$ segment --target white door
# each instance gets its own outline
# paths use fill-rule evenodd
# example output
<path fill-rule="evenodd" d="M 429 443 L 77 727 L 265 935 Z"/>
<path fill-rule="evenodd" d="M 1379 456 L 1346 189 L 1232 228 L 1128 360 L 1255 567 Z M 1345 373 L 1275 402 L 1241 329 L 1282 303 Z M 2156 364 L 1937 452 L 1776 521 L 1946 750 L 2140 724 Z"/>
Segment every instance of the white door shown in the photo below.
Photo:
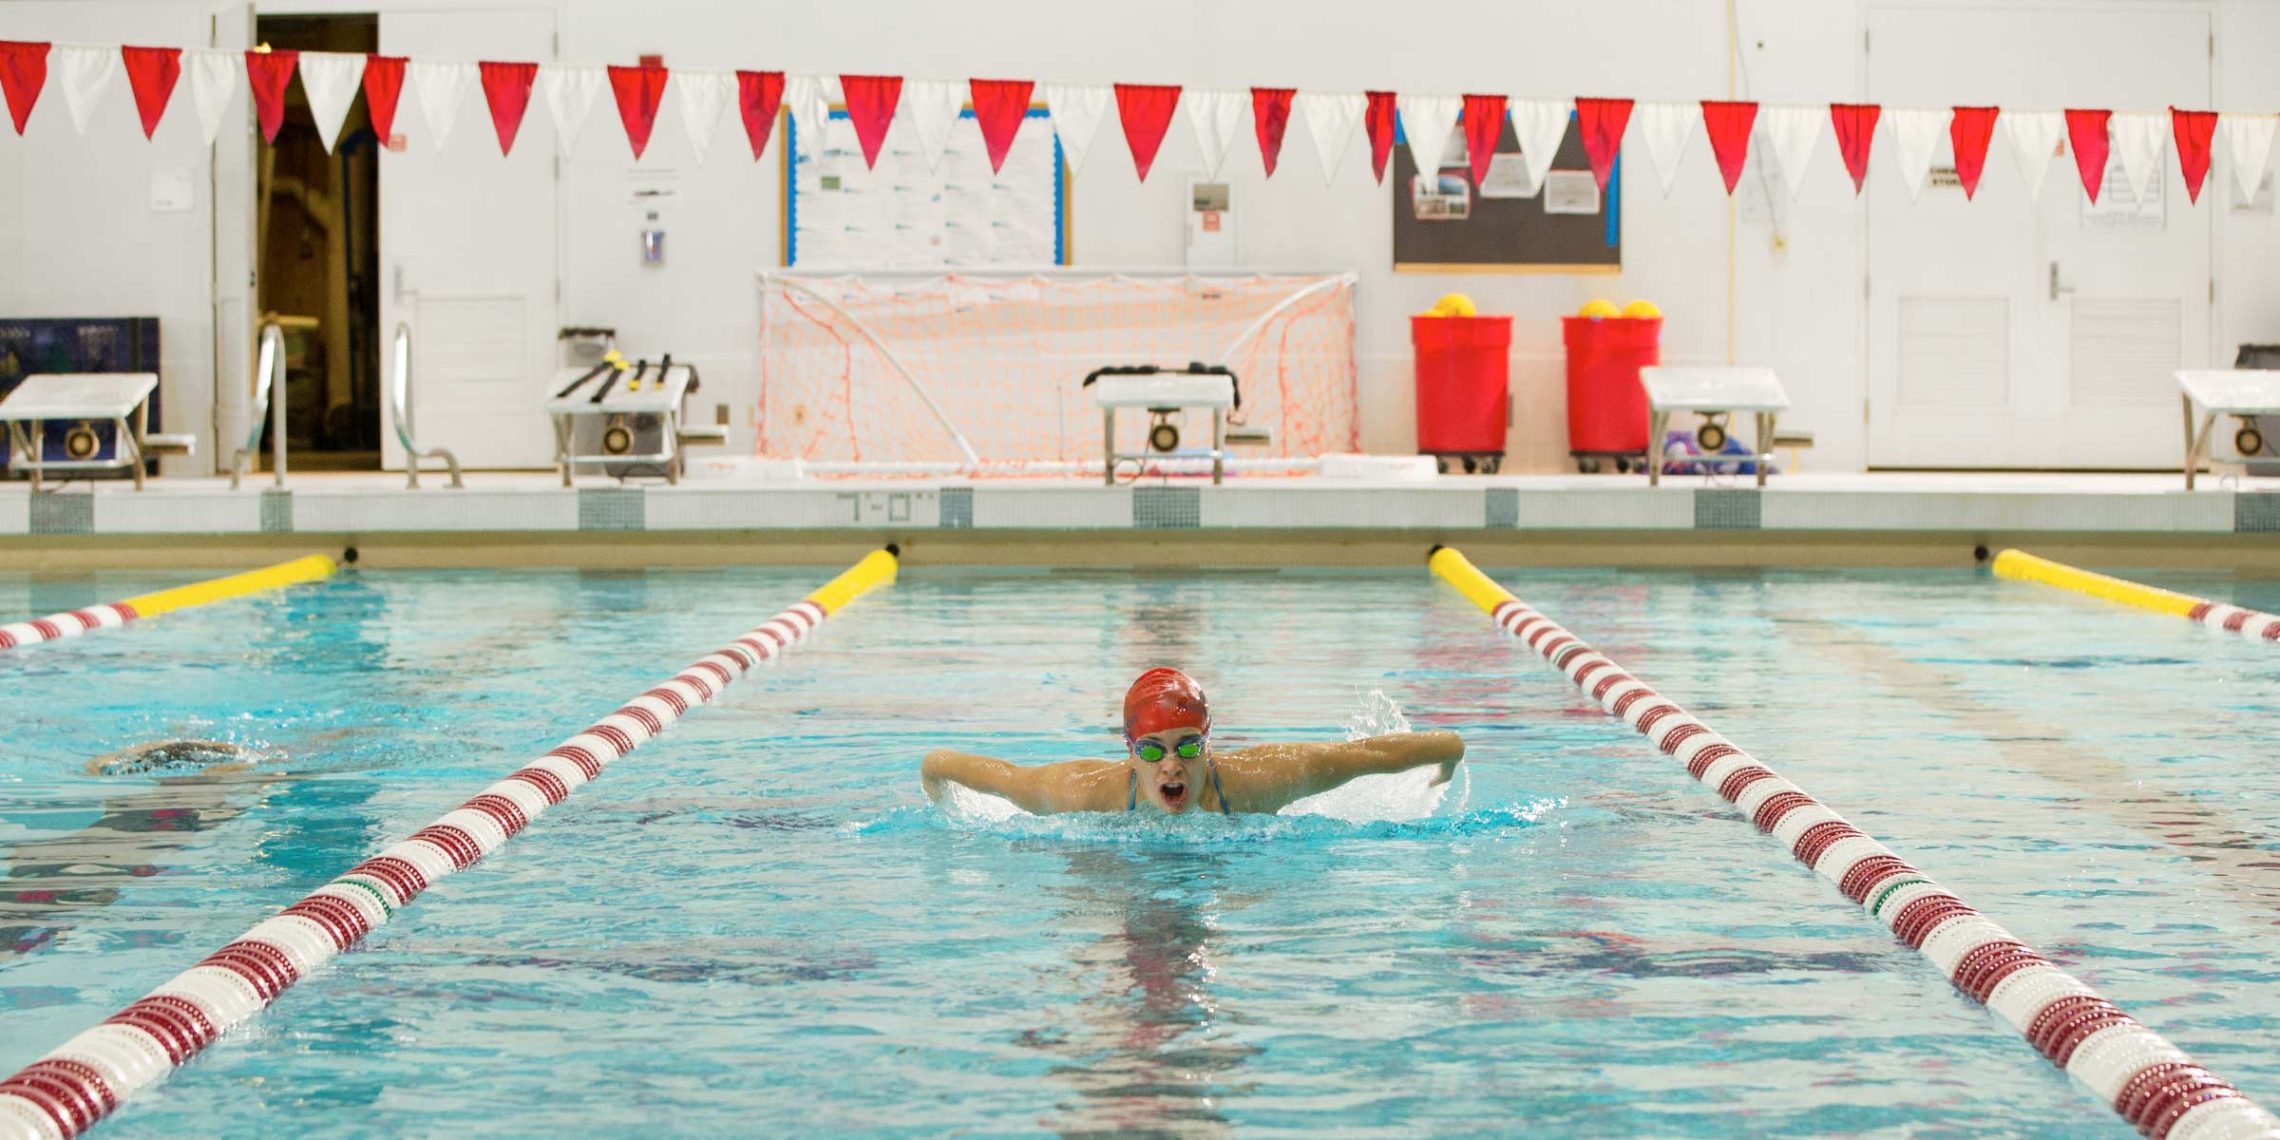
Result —
<path fill-rule="evenodd" d="M 1974 202 L 1953 185 L 1932 185 L 1912 204 L 1897 178 L 1872 176 L 1869 209 L 1869 460 L 1876 467 L 2031 468 L 2176 468 L 2174 368 L 2204 364 L 2209 357 L 2211 204 L 2187 205 L 2173 168 L 2142 204 L 2132 201 L 2114 159 L 2098 210 L 2087 206 L 2070 148 L 2052 157 L 2039 198 L 2031 202 L 2000 121 Z M 1882 6 L 1869 12 L 1869 99 L 1893 108 L 1989 104 L 2011 109 L 2097 108 L 2139 110 L 2210 106 L 2210 12 L 2203 6 L 2005 9 Z M 1944 129 L 1934 170 L 1953 167 Z"/>
<path fill-rule="evenodd" d="M 412 418 L 419 447 L 448 449 L 470 468 L 541 468 L 552 463 L 553 434 L 541 406 L 557 355 L 557 166 L 554 134 L 539 91 L 534 89 L 511 155 L 502 157 L 479 82 L 470 82 L 459 101 L 457 123 L 439 149 L 422 111 L 417 76 L 408 76 L 392 128 L 404 147 L 384 149 L 380 174 L 383 355 L 389 353 L 398 322 L 410 324 L 413 344 Z M 554 14 L 546 9 L 387 11 L 380 18 L 381 54 L 422 59 L 544 62 L 554 57 Z M 400 470 L 405 459 L 384 400 L 382 434 L 386 467 Z"/>

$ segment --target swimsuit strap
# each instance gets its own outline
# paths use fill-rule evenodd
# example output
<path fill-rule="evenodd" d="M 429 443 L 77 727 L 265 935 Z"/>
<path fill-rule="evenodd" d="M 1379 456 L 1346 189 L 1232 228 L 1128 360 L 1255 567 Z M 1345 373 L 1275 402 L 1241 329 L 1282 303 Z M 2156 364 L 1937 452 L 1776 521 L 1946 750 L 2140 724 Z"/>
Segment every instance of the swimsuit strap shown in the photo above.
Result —
<path fill-rule="evenodd" d="M 1215 759 L 1207 761 L 1214 792 L 1221 801 L 1221 811 L 1223 815 L 1232 816 L 1232 810 L 1221 785 Z"/>
<path fill-rule="evenodd" d="M 1137 772 L 1128 768 L 1128 797 L 1127 812 L 1136 811 L 1137 799 Z"/>

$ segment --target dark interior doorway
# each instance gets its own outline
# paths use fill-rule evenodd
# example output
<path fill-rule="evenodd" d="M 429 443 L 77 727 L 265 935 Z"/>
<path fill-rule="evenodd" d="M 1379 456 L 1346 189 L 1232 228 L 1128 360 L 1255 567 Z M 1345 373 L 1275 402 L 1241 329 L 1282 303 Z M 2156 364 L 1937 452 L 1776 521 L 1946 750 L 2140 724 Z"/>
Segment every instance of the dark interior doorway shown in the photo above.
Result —
<path fill-rule="evenodd" d="M 314 329 L 286 329 L 286 417 L 291 463 L 295 469 L 376 470 L 381 467 L 380 412 L 378 141 L 362 97 L 355 98 L 328 155 L 298 78 L 288 89 L 285 119 L 274 144 L 257 147 L 257 301 L 261 312 L 315 318 Z M 378 50 L 378 18 L 373 14 L 259 16 L 256 40 L 273 48 L 363 54 Z"/>

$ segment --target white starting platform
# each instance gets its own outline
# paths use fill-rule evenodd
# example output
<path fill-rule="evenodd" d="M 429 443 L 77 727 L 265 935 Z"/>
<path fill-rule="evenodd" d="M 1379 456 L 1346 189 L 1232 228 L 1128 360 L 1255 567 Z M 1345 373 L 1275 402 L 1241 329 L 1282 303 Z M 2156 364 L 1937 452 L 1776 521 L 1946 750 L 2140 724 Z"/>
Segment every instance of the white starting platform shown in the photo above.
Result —
<path fill-rule="evenodd" d="M 1757 486 L 1765 486 L 1775 432 L 1776 417 L 1791 406 L 1785 390 L 1772 370 L 1762 367 L 1675 367 L 1649 366 L 1641 369 L 1641 380 L 1647 394 L 1650 412 L 1649 485 L 1658 485 L 1667 459 L 1667 427 L 1672 412 L 1689 411 L 1703 415 L 1707 421 L 1696 437 L 1704 452 L 1720 451 L 1728 437 L 1726 416 L 1747 411 L 1756 417 L 1752 454 L 1686 457 L 1696 462 L 1755 462 Z"/>
<path fill-rule="evenodd" d="M 1238 404 L 1235 377 L 1228 369 L 1193 366 L 1179 370 L 1142 366 L 1133 368 L 1105 368 L 1087 376 L 1083 385 L 1092 388 L 1095 404 L 1103 409 L 1104 482 L 1114 484 L 1117 464 L 1125 459 L 1140 462 L 1175 452 L 1179 447 L 1178 426 L 1170 416 L 1191 409 L 1209 410 L 1211 418 L 1211 442 L 1207 452 L 1212 461 L 1212 483 L 1222 484 L 1226 458 L 1226 416 Z M 1122 454 L 1116 450 L 1116 421 L 1119 408 L 1145 408 L 1151 415 L 1148 452 Z"/>
<path fill-rule="evenodd" d="M 2186 449 L 2184 465 L 2185 486 L 2189 491 L 2195 487 L 2197 470 L 2207 451 L 2218 415 L 2243 416 L 2243 423 L 2234 435 L 2235 451 L 2244 460 L 2264 448 L 2261 433 L 2246 417 L 2260 415 L 2280 415 L 2280 370 L 2181 370 L 2176 372 L 2183 402 Z"/>
<path fill-rule="evenodd" d="M 725 442 L 725 428 L 688 425 L 684 418 L 685 399 L 697 380 L 694 368 L 684 364 L 661 365 L 636 362 L 633 366 L 614 370 L 604 367 L 564 370 L 555 377 L 556 395 L 544 405 L 555 429 L 557 461 L 563 486 L 572 486 L 575 468 L 581 464 L 657 465 L 669 483 L 678 484 L 685 465 L 683 448 L 688 444 Z"/>
<path fill-rule="evenodd" d="M 30 470 L 35 491 L 41 488 L 45 470 L 131 470 L 138 491 L 145 483 L 144 459 L 148 455 L 164 453 L 186 454 L 194 446 L 195 436 L 147 434 L 148 402 L 159 378 L 153 373 L 29 374 L 0 404 L 0 421 L 6 424 L 11 444 L 9 470 Z M 76 425 L 66 437 L 67 460 L 48 460 L 43 457 L 45 424 L 65 421 Z M 116 445 L 112 458 L 96 458 L 101 443 L 92 428 L 97 421 L 114 424 Z"/>

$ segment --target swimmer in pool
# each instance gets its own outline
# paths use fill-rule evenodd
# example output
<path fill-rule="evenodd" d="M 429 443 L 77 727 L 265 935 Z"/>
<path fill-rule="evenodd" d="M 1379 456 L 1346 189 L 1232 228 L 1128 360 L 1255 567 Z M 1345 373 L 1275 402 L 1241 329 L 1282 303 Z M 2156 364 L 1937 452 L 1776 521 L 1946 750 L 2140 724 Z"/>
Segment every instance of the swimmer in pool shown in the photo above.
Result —
<path fill-rule="evenodd" d="M 1391 734 L 1347 742 L 1267 744 L 1216 754 L 1210 746 L 1211 717 L 1206 699 L 1197 683 L 1177 670 L 1158 667 L 1137 678 L 1124 699 L 1124 733 L 1128 756 L 1122 761 L 1084 759 L 1031 766 L 950 750 L 934 750 L 922 760 L 922 783 L 930 800 L 942 799 L 947 781 L 1003 797 L 1030 813 L 1138 811 L 1142 805 L 1169 813 L 1272 813 L 1297 800 L 1335 788 L 1359 776 L 1436 766 L 1433 784 L 1447 783 L 1464 754 L 1460 736 L 1446 731 Z"/>

